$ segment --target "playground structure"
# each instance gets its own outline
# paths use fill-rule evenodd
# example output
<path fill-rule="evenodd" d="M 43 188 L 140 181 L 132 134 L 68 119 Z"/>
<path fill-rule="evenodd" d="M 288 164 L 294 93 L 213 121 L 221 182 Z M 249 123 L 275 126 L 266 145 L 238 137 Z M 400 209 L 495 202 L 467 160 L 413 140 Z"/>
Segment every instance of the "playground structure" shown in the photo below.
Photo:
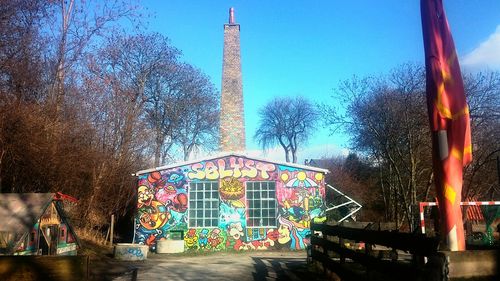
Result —
<path fill-rule="evenodd" d="M 466 210 L 466 216 L 469 221 L 473 221 L 477 224 L 480 220 L 484 222 L 484 229 L 475 229 L 471 226 L 468 230 L 467 236 L 470 238 L 468 242 L 470 242 L 478 237 L 473 237 L 473 235 L 480 232 L 482 237 L 479 237 L 485 245 L 491 245 L 499 238 L 494 235 L 496 229 L 495 225 L 498 220 L 500 205 L 500 201 L 466 201 L 459 204 L 463 207 L 468 207 Z M 419 205 L 421 234 L 426 234 L 426 230 L 425 207 L 439 207 L 438 202 L 420 202 Z M 481 208 L 486 206 L 499 206 L 486 216 L 485 217 Z"/>

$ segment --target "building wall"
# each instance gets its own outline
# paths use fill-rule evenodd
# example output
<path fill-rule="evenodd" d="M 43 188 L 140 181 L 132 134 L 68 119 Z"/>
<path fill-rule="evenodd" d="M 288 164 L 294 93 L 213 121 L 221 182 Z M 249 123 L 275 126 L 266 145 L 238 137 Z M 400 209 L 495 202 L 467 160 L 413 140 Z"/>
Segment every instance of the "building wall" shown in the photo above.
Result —
<path fill-rule="evenodd" d="M 293 167 L 258 161 L 241 157 L 232 156 L 223 158 L 195 163 L 167 170 L 140 175 L 138 181 L 138 197 L 135 242 L 150 245 L 154 251 L 157 240 L 168 238 L 171 230 L 184 230 L 185 250 L 261 249 L 280 248 L 303 249 L 308 242 L 309 228 L 312 219 L 324 219 L 324 202 L 325 194 L 323 173 L 299 169 Z M 188 227 L 190 183 L 199 183 L 207 181 L 216 181 L 219 185 L 218 221 L 216 227 Z M 246 183 L 274 181 L 276 189 L 276 225 L 267 227 L 256 227 L 249 219 L 249 198 L 247 198 Z"/>

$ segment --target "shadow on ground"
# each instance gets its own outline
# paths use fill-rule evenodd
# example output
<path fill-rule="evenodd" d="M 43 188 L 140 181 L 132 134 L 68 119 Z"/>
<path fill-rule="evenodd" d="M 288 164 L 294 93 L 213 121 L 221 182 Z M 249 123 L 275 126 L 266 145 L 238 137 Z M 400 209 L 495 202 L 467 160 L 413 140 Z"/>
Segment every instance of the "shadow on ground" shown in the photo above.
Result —
<path fill-rule="evenodd" d="M 117 281 L 140 280 L 233 280 L 241 281 L 272 280 L 326 280 L 323 276 L 308 270 L 305 255 L 298 253 L 254 253 L 241 254 L 219 253 L 207 256 L 167 256 L 155 255 L 144 262 L 112 262 L 107 265 L 98 265 L 102 269 L 93 268 L 93 280 L 113 280 Z M 137 269 L 134 275 L 134 268 Z"/>
<path fill-rule="evenodd" d="M 292 281 L 299 280 L 326 280 L 323 276 L 310 270 L 304 258 L 280 258 L 258 257 L 252 257 L 254 264 L 253 280 L 257 281 L 264 280 L 288 280 Z"/>

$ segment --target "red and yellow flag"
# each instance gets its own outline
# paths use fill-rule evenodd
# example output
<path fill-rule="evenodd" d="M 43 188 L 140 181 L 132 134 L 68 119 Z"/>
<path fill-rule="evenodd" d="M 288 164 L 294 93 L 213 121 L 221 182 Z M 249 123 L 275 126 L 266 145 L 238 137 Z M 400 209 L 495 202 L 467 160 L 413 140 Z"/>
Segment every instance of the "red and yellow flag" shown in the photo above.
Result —
<path fill-rule="evenodd" d="M 472 159 L 469 111 L 466 101 L 464 88 L 459 64 L 453 40 L 443 7 L 442 0 L 421 0 L 421 13 L 426 65 L 426 82 L 427 100 L 433 143 L 433 162 L 443 235 L 447 240 L 450 250 L 465 250 L 465 243 L 460 204 L 463 179 L 463 166 L 467 165 Z"/>

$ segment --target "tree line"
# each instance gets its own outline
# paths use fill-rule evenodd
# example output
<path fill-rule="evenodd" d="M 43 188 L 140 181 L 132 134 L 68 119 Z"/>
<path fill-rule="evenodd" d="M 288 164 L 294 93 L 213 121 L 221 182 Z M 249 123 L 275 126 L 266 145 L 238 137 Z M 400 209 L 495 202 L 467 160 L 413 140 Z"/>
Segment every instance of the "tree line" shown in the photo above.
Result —
<path fill-rule="evenodd" d="M 418 202 L 435 201 L 435 192 L 431 153 L 431 139 L 426 102 L 424 65 L 405 63 L 383 75 L 351 78 L 340 82 L 334 90 L 331 104 L 316 104 L 303 97 L 282 97 L 271 100 L 259 112 L 259 126 L 254 137 L 264 149 L 275 146 L 281 146 L 288 161 L 297 162 L 297 152 L 314 134 L 315 129 L 322 125 L 329 127 L 332 135 L 340 131 L 350 137 L 350 153 L 347 157 L 338 156 L 322 160 L 332 173 L 328 175 L 327 181 L 351 195 L 363 205 L 361 219 L 373 221 L 391 221 L 411 231 L 417 228 L 419 221 Z M 473 162 L 465 168 L 462 196 L 463 200 L 497 200 L 500 193 L 499 157 L 500 151 L 500 73 L 487 71 L 463 75 L 467 99 L 470 109 L 473 150 Z"/>
<path fill-rule="evenodd" d="M 134 205 L 135 178 L 130 174 L 145 167 L 155 166 L 188 157 L 197 150 L 215 150 L 218 140 L 218 93 L 208 77 L 198 68 L 183 61 L 181 53 L 165 35 L 143 31 L 141 9 L 130 1 L 27 0 L 0 0 L 0 192 L 63 192 L 78 198 L 79 225 L 83 227 L 104 226 L 110 214 L 122 216 Z M 339 157 L 331 161 L 331 182 L 347 192 L 353 191 L 364 206 L 364 216 L 372 221 L 379 217 L 414 230 L 418 201 L 432 201 L 434 197 L 430 136 L 425 97 L 425 78 L 423 65 L 404 64 L 384 75 L 352 78 L 340 82 L 334 92 L 332 104 L 317 105 L 302 97 L 275 99 L 260 110 L 260 125 L 254 137 L 265 149 L 279 144 L 283 149 L 288 161 L 296 162 L 298 149 L 312 136 L 317 126 L 328 126 L 333 133 L 339 130 L 350 136 L 350 155 L 346 158 Z M 500 75 L 497 71 L 463 75 L 472 122 L 473 161 L 465 170 L 463 198 L 477 200 L 498 198 L 500 192 L 496 160 L 500 152 Z"/>
<path fill-rule="evenodd" d="M 423 65 L 407 63 L 395 68 L 385 75 L 365 77 L 356 77 L 340 82 L 333 95 L 344 106 L 322 105 L 321 110 L 325 123 L 334 132 L 339 130 L 350 136 L 351 155 L 344 159 L 337 159 L 331 162 L 331 181 L 347 192 L 351 191 L 358 195 L 364 207 L 364 218 L 372 219 L 378 215 L 379 219 L 396 222 L 397 226 L 413 231 L 418 227 L 419 219 L 418 201 L 435 201 L 434 177 L 432 168 L 430 131 L 426 105 L 425 82 L 425 70 Z M 467 99 L 470 109 L 473 152 L 473 162 L 465 167 L 462 197 L 464 201 L 469 200 L 473 201 L 498 199 L 500 195 L 500 181 L 498 173 L 497 160 L 500 155 L 500 79 L 500 73 L 489 71 L 463 75 Z"/>
<path fill-rule="evenodd" d="M 131 174 L 141 169 L 180 159 L 178 155 L 185 159 L 197 151 L 214 149 L 218 142 L 218 93 L 208 76 L 196 67 L 183 61 L 181 53 L 163 34 L 147 32 L 140 28 L 142 15 L 140 7 L 129 1 L 27 0 L 0 0 L 0 192 L 62 192 L 78 198 L 78 225 L 82 227 L 98 227 L 106 225 L 111 213 L 121 217 L 135 204 L 134 193 L 136 180 Z"/>

